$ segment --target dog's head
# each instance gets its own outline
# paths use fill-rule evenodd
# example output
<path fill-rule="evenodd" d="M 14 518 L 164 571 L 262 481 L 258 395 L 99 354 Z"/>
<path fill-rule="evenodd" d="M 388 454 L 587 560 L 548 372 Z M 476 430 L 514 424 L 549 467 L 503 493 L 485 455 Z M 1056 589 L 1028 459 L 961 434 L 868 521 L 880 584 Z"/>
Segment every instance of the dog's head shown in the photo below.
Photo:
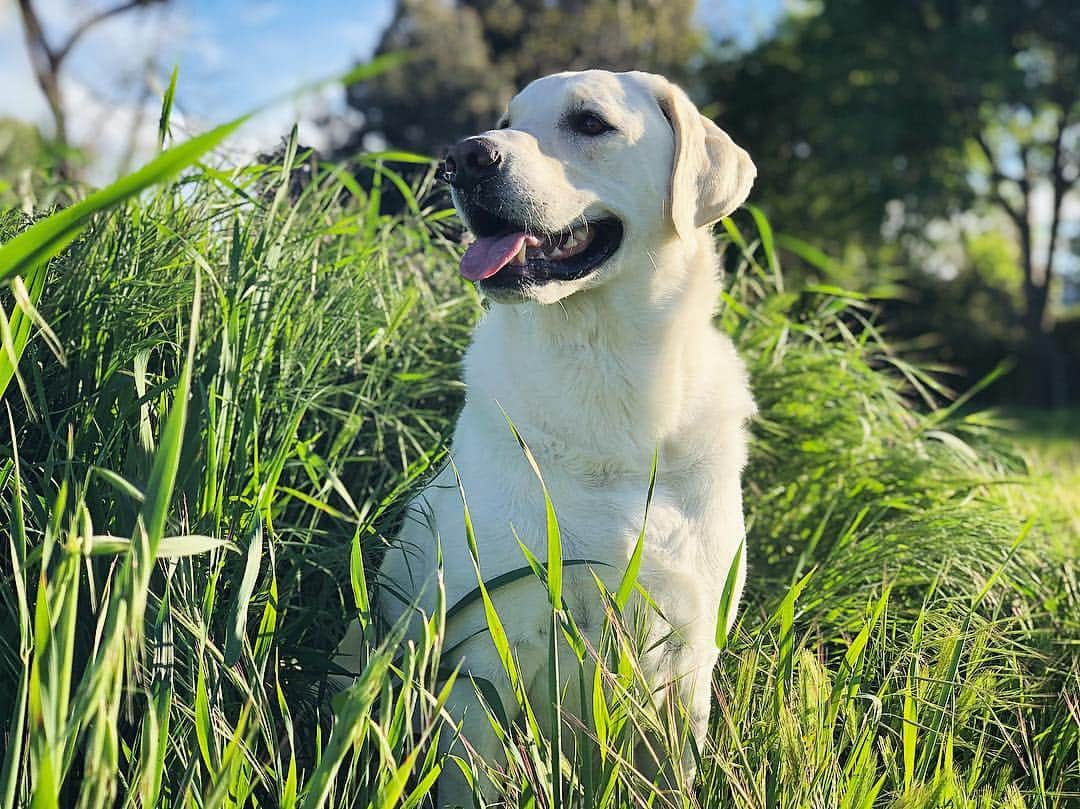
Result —
<path fill-rule="evenodd" d="M 745 200 L 757 171 L 746 152 L 708 118 L 703 117 L 681 89 L 659 76 L 640 72 L 620 73 L 592 70 L 551 75 L 532 82 L 512 100 L 497 128 L 460 141 L 448 152 L 443 167 L 457 210 L 476 238 L 462 259 L 461 272 L 496 300 L 553 302 L 617 276 L 632 259 L 647 263 L 649 253 L 671 239 L 686 238 L 730 213 Z"/>

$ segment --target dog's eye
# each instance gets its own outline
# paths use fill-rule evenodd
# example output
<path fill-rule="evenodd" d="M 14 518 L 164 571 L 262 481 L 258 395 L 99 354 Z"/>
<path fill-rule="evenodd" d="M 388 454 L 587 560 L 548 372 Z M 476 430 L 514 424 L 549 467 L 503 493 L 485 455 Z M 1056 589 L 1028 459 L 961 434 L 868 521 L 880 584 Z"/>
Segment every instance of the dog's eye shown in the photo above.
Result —
<path fill-rule="evenodd" d="M 504 118 L 497 123 L 497 129 L 505 129 L 509 128 L 510 124 L 509 119 Z"/>
<path fill-rule="evenodd" d="M 570 122 L 572 129 L 581 134 L 591 137 L 595 137 L 615 129 L 603 119 L 594 113 L 588 112 L 579 112 L 571 117 Z"/>

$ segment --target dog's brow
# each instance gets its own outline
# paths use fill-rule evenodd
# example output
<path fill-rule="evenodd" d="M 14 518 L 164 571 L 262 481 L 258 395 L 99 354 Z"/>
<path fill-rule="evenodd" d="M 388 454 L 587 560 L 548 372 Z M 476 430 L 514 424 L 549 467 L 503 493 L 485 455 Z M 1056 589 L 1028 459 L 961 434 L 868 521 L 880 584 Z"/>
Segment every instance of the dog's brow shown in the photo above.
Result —
<path fill-rule="evenodd" d="M 603 119 L 614 123 L 621 117 L 617 105 L 605 104 L 594 96 L 578 96 L 570 98 L 562 115 L 569 116 L 585 113 L 596 115 Z"/>
<path fill-rule="evenodd" d="M 569 99 L 566 109 L 569 112 L 581 112 L 585 111 L 598 113 L 603 111 L 603 106 L 594 97 L 588 96 L 576 96 Z"/>

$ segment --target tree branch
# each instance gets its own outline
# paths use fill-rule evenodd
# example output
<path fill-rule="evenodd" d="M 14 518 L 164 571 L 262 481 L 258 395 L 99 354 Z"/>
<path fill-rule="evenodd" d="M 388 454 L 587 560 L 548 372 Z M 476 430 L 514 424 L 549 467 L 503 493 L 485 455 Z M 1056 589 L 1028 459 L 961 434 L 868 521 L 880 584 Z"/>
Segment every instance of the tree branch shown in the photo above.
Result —
<path fill-rule="evenodd" d="M 17 0 L 23 21 L 24 35 L 30 59 L 36 79 L 47 101 L 54 124 L 56 140 L 63 145 L 67 145 L 67 134 L 61 92 L 58 79 L 59 62 L 47 39 L 41 22 L 30 0 Z"/>
<path fill-rule="evenodd" d="M 1037 290 L 1038 286 L 1035 282 L 1035 266 L 1034 250 L 1031 227 L 1031 194 L 1032 190 L 1030 156 L 1030 146 L 1026 144 L 1020 144 L 1019 151 L 1022 168 L 1021 178 L 1017 181 L 1021 195 L 1021 208 L 1019 220 L 1022 253 L 1024 258 L 1024 268 L 1027 285 L 1032 289 Z"/>
<path fill-rule="evenodd" d="M 77 26 L 72 32 L 62 46 L 55 51 L 55 64 L 57 69 L 84 34 L 97 25 L 113 17 L 137 8 L 163 3 L 168 0 L 129 0 L 129 1 L 97 13 L 88 18 Z"/>
<path fill-rule="evenodd" d="M 54 55 L 49 45 L 39 18 L 30 0 L 18 0 L 19 8 L 24 24 L 24 34 L 31 59 L 34 63 L 35 71 L 54 67 Z M 44 64 L 39 64 L 42 57 L 46 58 Z"/>
<path fill-rule="evenodd" d="M 1016 179 L 1005 175 L 998 168 L 993 151 L 982 132 L 978 130 L 975 134 L 975 140 L 983 153 L 990 167 L 991 173 L 991 191 L 995 199 L 1019 228 L 1023 229 L 1026 225 L 1022 212 L 1013 206 L 1001 192 L 999 187 L 1000 183 L 1008 181 L 1020 184 Z"/>

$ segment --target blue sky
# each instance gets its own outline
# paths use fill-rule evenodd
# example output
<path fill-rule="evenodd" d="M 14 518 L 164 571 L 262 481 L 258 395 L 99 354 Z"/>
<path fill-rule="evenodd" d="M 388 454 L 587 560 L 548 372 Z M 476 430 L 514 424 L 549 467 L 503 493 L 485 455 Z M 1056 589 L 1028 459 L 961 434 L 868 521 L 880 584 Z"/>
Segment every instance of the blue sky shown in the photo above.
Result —
<path fill-rule="evenodd" d="M 392 3 L 382 0 L 322 0 L 300 4 L 263 0 L 188 0 L 182 4 L 189 14 L 190 33 L 180 48 L 177 60 L 190 76 L 190 91 L 209 114 L 230 115 L 301 85 L 341 72 L 372 53 L 381 31 L 392 17 Z"/>
<path fill-rule="evenodd" d="M 381 31 L 391 19 L 394 0 L 311 0 L 302 3 L 283 0 L 174 0 L 165 7 L 115 18 L 86 35 L 67 63 L 64 85 L 74 141 L 97 148 L 100 174 L 108 175 L 110 156 L 115 157 L 135 130 L 142 151 L 152 147 L 158 98 L 172 64 L 180 65 L 177 105 L 177 127 L 192 130 L 236 116 L 307 83 L 340 73 L 372 53 Z M 0 114 L 47 124 L 47 110 L 31 74 L 14 3 L 0 2 L 0 93 Z M 769 31 L 784 10 L 784 0 L 699 0 L 698 18 L 708 29 L 749 42 Z M 304 124 L 319 114 L 342 112 L 340 90 L 329 90 L 297 101 L 278 104 L 247 127 L 238 149 L 254 150 L 274 143 L 294 119 Z M 117 0 L 35 0 L 54 42 L 90 11 L 113 5 Z M 308 142 L 316 143 L 319 133 L 308 123 Z"/>

